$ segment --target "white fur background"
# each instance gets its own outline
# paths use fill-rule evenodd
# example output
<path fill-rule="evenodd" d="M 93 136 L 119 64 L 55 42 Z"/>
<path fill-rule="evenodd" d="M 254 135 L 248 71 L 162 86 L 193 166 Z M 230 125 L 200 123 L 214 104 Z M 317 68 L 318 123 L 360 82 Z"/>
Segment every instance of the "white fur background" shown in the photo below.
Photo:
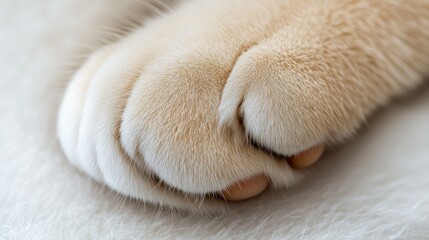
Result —
<path fill-rule="evenodd" d="M 55 117 L 63 89 L 71 73 L 69 63 L 85 53 L 81 45 L 94 43 L 97 34 L 95 26 L 109 25 L 111 13 L 126 14 L 132 10 L 126 7 L 131 0 L 118 1 L 114 0 L 2 0 L 0 4 L 0 239 L 429 239 L 429 87 L 423 87 L 408 98 L 396 101 L 388 108 L 378 112 L 355 139 L 327 154 L 313 169 L 313 174 L 299 186 L 284 192 L 268 193 L 257 199 L 231 206 L 231 213 L 220 216 L 200 216 L 181 213 L 161 212 L 149 206 L 119 197 L 114 193 L 96 184 L 70 166 L 64 157 L 58 145 L 55 134 Z"/>

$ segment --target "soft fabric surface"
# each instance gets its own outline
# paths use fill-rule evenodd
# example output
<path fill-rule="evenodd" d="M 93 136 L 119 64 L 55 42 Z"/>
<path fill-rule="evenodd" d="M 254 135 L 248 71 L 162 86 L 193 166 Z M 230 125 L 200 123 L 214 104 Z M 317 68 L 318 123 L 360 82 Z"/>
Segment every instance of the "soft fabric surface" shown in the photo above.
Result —
<path fill-rule="evenodd" d="M 83 0 L 59 0 L 23 1 L 7 0 L 0 5 L 0 239 L 429 239 L 429 146 L 429 88 L 424 86 L 407 98 L 395 101 L 391 106 L 377 113 L 354 140 L 329 152 L 313 169 L 313 173 L 301 185 L 283 192 L 268 193 L 251 201 L 231 205 L 231 213 L 219 216 L 202 216 L 158 210 L 150 206 L 120 197 L 115 193 L 95 183 L 69 165 L 57 143 L 55 129 L 57 108 L 65 85 L 72 72 L 69 64 L 88 52 L 83 46 L 93 44 L 101 33 L 96 33 L 95 26 L 108 24 L 112 14 L 126 14 L 129 1 L 95 0 L 89 4 Z"/>

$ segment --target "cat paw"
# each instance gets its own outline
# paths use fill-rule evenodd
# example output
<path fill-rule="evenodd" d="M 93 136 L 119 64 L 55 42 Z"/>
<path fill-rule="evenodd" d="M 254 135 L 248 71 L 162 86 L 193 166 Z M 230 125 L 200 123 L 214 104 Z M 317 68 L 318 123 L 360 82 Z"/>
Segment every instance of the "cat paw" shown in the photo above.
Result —
<path fill-rule="evenodd" d="M 284 18 L 275 14 L 279 5 L 264 4 L 259 1 L 243 2 L 246 6 L 244 15 L 259 19 L 258 23 L 248 21 L 247 17 L 237 18 L 236 8 L 214 1 L 187 5 L 135 31 L 118 42 L 105 47 L 95 53 L 76 74 L 66 91 L 59 115 L 58 132 L 60 142 L 69 160 L 76 166 L 95 179 L 124 195 L 163 206 L 195 210 L 224 208 L 225 201 L 243 200 L 256 196 L 268 188 L 282 188 L 296 183 L 301 177 L 299 169 L 308 167 L 318 160 L 324 151 L 324 146 L 338 132 L 343 133 L 354 128 L 355 121 L 343 116 L 342 106 L 324 81 L 311 77 L 316 70 L 299 59 L 288 58 L 278 41 L 277 32 L 281 31 Z"/>

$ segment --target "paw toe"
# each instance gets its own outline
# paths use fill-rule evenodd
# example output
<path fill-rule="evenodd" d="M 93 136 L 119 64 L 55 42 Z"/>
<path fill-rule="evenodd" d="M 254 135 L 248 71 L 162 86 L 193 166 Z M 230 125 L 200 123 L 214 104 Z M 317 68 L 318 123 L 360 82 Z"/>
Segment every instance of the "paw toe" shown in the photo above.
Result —
<path fill-rule="evenodd" d="M 248 199 L 257 196 L 263 192 L 268 186 L 268 180 L 264 175 L 259 175 L 244 180 L 236 183 L 227 188 L 226 190 L 222 191 L 222 195 L 226 200 L 231 201 L 239 201 Z"/>
<path fill-rule="evenodd" d="M 320 144 L 302 152 L 292 157 L 288 160 L 289 165 L 294 168 L 297 169 L 301 169 L 309 167 L 314 164 L 317 160 L 319 160 L 323 153 L 325 149 L 325 145 L 321 144 Z"/>

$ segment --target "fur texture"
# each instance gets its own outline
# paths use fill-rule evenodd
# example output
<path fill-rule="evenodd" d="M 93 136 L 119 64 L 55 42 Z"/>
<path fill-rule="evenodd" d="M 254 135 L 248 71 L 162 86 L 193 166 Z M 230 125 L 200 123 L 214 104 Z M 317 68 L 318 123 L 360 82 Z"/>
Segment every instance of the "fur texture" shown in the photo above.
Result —
<path fill-rule="evenodd" d="M 125 199 L 98 185 L 69 166 L 56 141 L 55 118 L 63 88 L 70 77 L 69 67 L 60 65 L 88 52 L 74 43 L 82 43 L 91 46 L 106 35 L 94 31 L 95 25 L 112 25 L 111 8 L 120 15 L 129 12 L 136 3 L 132 1 L 93 1 L 89 7 L 87 1 L 46 0 L 36 2 L 8 1 L 1 7 L 0 64 L 0 122 L 0 239 L 83 239 L 262 239 L 425 239 L 428 235 L 429 198 L 427 193 L 429 182 L 427 173 L 429 144 L 427 123 L 429 95 L 426 87 L 415 94 L 410 100 L 397 102 L 394 106 L 378 115 L 354 141 L 325 156 L 324 160 L 319 163 L 310 179 L 299 186 L 284 192 L 269 193 L 249 202 L 229 205 L 231 212 L 214 217 L 204 217 L 179 213 L 161 212 L 149 206 Z"/>
<path fill-rule="evenodd" d="M 268 177 L 274 188 L 287 187 L 300 180 L 300 172 L 293 171 L 283 158 L 277 158 L 249 144 L 248 138 L 260 145 L 284 156 L 289 156 L 321 143 L 338 143 L 351 136 L 373 111 L 386 103 L 393 97 L 404 93 L 420 84 L 429 68 L 429 4 L 427 0 L 402 1 L 372 0 L 322 0 L 309 2 L 297 0 L 251 0 L 209 0 L 195 1 L 191 0 L 138 28 L 116 42 L 102 48 L 89 59 L 74 77 L 66 92 L 59 116 L 58 132 L 62 146 L 71 162 L 93 178 L 127 196 L 162 205 L 199 210 L 218 208 L 224 201 L 210 196 L 243 179 L 262 174 Z"/>

